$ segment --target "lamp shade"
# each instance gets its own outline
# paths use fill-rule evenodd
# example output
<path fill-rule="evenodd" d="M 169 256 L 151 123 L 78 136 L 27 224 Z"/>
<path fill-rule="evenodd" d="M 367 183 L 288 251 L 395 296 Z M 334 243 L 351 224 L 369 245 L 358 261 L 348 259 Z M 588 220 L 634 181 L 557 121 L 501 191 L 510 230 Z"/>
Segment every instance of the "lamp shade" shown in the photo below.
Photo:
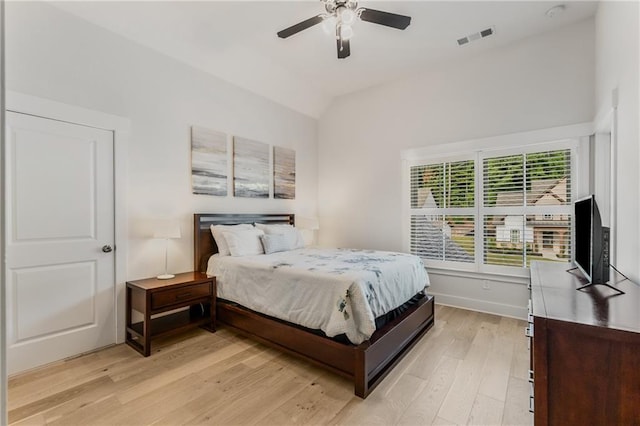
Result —
<path fill-rule="evenodd" d="M 319 222 L 317 218 L 299 217 L 297 218 L 296 219 L 296 226 L 301 229 L 314 230 L 318 230 L 319 228 Z"/>
<path fill-rule="evenodd" d="M 169 239 L 177 238 L 181 238 L 181 233 L 180 226 L 179 222 L 175 221 L 168 220 L 166 221 L 161 221 L 157 223 L 154 229 L 154 238 Z"/>

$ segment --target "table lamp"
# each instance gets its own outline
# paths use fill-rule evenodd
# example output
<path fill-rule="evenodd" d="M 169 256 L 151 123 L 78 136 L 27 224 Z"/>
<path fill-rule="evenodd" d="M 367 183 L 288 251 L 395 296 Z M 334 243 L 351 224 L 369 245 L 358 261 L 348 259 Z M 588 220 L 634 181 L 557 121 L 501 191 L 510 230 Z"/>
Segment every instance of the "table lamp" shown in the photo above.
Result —
<path fill-rule="evenodd" d="M 158 223 L 154 231 L 154 238 L 165 239 L 165 270 L 164 274 L 158 275 L 156 279 L 168 279 L 176 277 L 174 274 L 168 274 L 168 249 L 169 239 L 181 238 L 180 224 L 176 221 L 163 221 L 165 222 Z"/>

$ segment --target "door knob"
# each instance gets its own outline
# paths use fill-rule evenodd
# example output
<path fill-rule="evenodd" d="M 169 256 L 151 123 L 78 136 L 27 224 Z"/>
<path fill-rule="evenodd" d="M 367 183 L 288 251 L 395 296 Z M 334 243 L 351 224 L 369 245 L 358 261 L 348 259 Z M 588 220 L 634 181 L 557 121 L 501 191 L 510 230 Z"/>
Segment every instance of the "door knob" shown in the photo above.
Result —
<path fill-rule="evenodd" d="M 105 253 L 107 253 L 112 252 L 113 248 L 109 245 L 105 245 L 102 247 L 102 251 Z"/>

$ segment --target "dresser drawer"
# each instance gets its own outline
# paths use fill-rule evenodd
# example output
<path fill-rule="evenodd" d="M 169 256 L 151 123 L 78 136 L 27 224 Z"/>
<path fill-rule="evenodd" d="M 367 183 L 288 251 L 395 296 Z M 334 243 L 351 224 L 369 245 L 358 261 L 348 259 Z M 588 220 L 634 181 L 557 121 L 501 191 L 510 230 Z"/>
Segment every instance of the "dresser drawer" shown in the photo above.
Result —
<path fill-rule="evenodd" d="M 154 293 L 151 296 L 151 309 L 154 310 L 173 305 L 191 301 L 197 299 L 203 298 L 211 295 L 211 283 L 209 282 L 182 287 L 180 288 L 167 290 Z"/>

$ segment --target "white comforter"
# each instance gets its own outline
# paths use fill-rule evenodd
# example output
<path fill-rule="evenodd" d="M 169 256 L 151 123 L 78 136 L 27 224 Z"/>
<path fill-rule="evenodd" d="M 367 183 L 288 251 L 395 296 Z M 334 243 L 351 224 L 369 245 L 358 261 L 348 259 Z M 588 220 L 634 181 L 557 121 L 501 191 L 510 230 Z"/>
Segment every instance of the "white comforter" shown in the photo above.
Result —
<path fill-rule="evenodd" d="M 367 250 L 307 248 L 265 255 L 235 257 L 214 255 L 210 258 L 207 274 L 216 276 L 218 297 L 238 303 L 255 311 L 313 329 L 321 329 L 329 338 L 344 333 L 352 343 L 358 344 L 370 338 L 375 330 L 375 318 L 398 307 L 429 285 L 429 279 L 421 259 L 408 254 Z"/>

